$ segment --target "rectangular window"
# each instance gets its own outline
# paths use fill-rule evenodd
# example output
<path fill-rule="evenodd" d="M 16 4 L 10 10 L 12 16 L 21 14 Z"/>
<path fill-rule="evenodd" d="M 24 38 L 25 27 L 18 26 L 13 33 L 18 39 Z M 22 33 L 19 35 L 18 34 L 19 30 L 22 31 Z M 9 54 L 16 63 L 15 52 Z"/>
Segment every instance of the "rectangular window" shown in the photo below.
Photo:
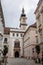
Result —
<path fill-rule="evenodd" d="M 7 43 L 7 38 L 5 38 L 4 41 L 4 43 Z"/>
<path fill-rule="evenodd" d="M 13 35 L 14 36 L 15 36 L 14 32 Z"/>
<path fill-rule="evenodd" d="M 18 33 L 17 36 L 18 38 Z"/>
<path fill-rule="evenodd" d="M 38 43 L 38 36 L 36 36 L 36 43 Z"/>
<path fill-rule="evenodd" d="M 22 38 L 22 33 L 21 36 Z"/>

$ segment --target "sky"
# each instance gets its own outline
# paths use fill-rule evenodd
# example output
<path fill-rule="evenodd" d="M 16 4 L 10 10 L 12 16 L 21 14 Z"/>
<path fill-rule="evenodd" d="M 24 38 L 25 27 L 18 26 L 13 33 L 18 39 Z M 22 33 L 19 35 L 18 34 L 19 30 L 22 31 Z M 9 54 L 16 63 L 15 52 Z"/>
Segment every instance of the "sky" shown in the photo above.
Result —
<path fill-rule="evenodd" d="M 36 23 L 35 16 L 34 12 L 37 6 L 37 4 L 39 0 L 1 0 L 3 11 L 5 23 L 6 28 L 7 27 L 11 27 L 14 28 L 12 27 L 19 28 L 20 22 L 20 16 L 22 12 L 22 8 L 26 9 L 25 10 L 25 13 L 27 17 L 27 22 L 28 26 L 34 23 L 35 21 Z"/>

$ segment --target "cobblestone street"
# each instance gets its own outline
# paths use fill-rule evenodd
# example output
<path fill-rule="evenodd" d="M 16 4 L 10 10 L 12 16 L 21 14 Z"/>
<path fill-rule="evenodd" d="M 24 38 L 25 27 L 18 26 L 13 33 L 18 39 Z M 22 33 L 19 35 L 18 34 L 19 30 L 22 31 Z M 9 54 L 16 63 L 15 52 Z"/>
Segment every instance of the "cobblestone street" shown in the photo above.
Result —
<path fill-rule="evenodd" d="M 35 64 L 33 60 L 28 60 L 21 58 L 12 58 L 8 59 L 8 64 L 6 65 L 42 65 L 40 64 Z"/>

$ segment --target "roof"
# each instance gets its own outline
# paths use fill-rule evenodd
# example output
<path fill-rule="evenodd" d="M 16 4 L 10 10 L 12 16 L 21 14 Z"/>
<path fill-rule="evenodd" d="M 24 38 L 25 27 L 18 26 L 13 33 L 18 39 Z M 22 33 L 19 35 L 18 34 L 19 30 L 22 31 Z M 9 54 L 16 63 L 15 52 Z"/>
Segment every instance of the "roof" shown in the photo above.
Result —
<path fill-rule="evenodd" d="M 4 30 L 4 34 L 10 34 L 10 32 L 15 32 L 24 33 L 25 31 L 18 28 L 17 28 L 5 27 Z"/>
<path fill-rule="evenodd" d="M 4 34 L 10 34 L 10 28 L 4 28 Z"/>
<path fill-rule="evenodd" d="M 32 27 L 33 28 L 37 28 L 36 21 L 35 23 L 29 26 L 25 32 L 25 33 L 24 36 L 28 30 Z"/>

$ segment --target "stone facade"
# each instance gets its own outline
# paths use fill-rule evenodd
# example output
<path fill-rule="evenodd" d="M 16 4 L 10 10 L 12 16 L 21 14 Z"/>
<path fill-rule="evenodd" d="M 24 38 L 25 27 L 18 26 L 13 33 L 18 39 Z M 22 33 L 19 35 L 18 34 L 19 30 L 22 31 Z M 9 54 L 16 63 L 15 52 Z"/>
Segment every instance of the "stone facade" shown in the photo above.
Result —
<path fill-rule="evenodd" d="M 4 21 L 3 12 L 2 11 L 1 0 L 0 1 L 0 50 L 4 49 L 3 48 L 3 37 L 5 24 Z"/>
<path fill-rule="evenodd" d="M 40 0 L 37 7 L 37 9 L 35 10 L 35 14 L 36 14 L 36 22 L 37 22 L 37 27 L 36 27 L 36 23 L 32 25 L 31 25 L 27 28 L 27 21 L 26 20 L 27 20 L 26 14 L 25 15 L 24 8 L 22 9 L 22 13 L 20 17 L 20 28 L 18 29 L 18 28 L 9 28 L 9 27 L 5 27 L 4 18 L 3 18 L 3 12 L 2 12 L 1 2 L 0 2 L 0 35 L 1 37 L 0 38 L 2 38 L 3 37 L 3 39 L 1 39 L 1 41 L 0 41 L 0 47 L 2 46 L 3 47 L 4 45 L 7 45 L 8 46 L 8 54 L 7 55 L 8 55 L 8 57 L 23 57 L 23 56 L 27 58 L 34 58 L 37 57 L 37 54 L 36 55 L 35 46 L 38 44 L 40 45 L 41 51 L 40 51 L 40 58 L 42 56 L 42 50 L 43 50 L 42 46 L 43 47 L 43 0 Z M 37 32 L 39 33 L 37 34 Z M 3 33 L 5 33 L 3 34 Z M 3 41 L 2 41 L 3 40 Z"/>
<path fill-rule="evenodd" d="M 8 53 L 8 57 L 15 57 L 15 52 L 19 52 L 19 57 L 23 56 L 23 36 L 25 31 L 23 30 L 11 28 L 5 28 L 4 32 L 4 36 L 3 40 L 4 44 L 2 45 L 7 45 L 9 50 Z M 7 40 L 4 39 L 8 38 L 7 39 Z M 18 44 L 19 44 L 19 45 L 18 46 Z"/>
<path fill-rule="evenodd" d="M 24 22 L 24 18 L 26 18 L 26 14 L 22 13 L 22 17 L 20 21 L 20 28 L 19 29 L 18 28 L 7 28 L 6 27 L 4 29 L 3 45 L 7 45 L 9 50 L 8 52 L 8 57 L 22 57 L 27 55 L 27 57 L 30 57 L 31 58 L 33 57 L 33 55 L 35 56 L 35 53 L 33 54 L 35 48 L 35 45 L 36 45 L 36 37 L 37 37 L 37 34 L 36 34 L 36 23 L 28 27 L 26 31 L 26 27 L 27 25 L 25 25 L 26 24 L 26 19 L 25 19 L 25 22 Z M 32 49 L 33 49 L 33 52 L 32 52 Z M 24 26 L 23 28 L 22 26 Z M 25 47 L 27 47 L 26 49 Z M 29 51 L 27 52 L 27 50 Z M 30 56 L 29 55 L 30 54 Z M 25 16 L 24 15 L 25 15 Z M 22 22 L 22 23 L 21 23 Z M 29 36 L 28 36 L 29 35 Z M 6 39 L 7 39 L 7 40 Z M 26 45 L 25 45 L 26 44 Z M 29 50 L 28 49 L 29 49 Z M 30 52 L 31 51 L 31 52 Z M 28 54 L 28 55 L 27 55 Z"/>
<path fill-rule="evenodd" d="M 43 0 L 39 0 L 39 2 L 35 11 L 36 19 L 37 25 L 38 37 L 38 43 L 40 46 L 41 51 L 40 52 L 40 56 L 39 54 L 40 58 L 42 57 L 43 47 Z"/>
<path fill-rule="evenodd" d="M 30 26 L 29 26 L 24 35 L 24 57 L 28 58 L 32 58 L 36 57 L 35 46 L 37 43 L 37 32 L 36 23 L 34 24 Z"/>

